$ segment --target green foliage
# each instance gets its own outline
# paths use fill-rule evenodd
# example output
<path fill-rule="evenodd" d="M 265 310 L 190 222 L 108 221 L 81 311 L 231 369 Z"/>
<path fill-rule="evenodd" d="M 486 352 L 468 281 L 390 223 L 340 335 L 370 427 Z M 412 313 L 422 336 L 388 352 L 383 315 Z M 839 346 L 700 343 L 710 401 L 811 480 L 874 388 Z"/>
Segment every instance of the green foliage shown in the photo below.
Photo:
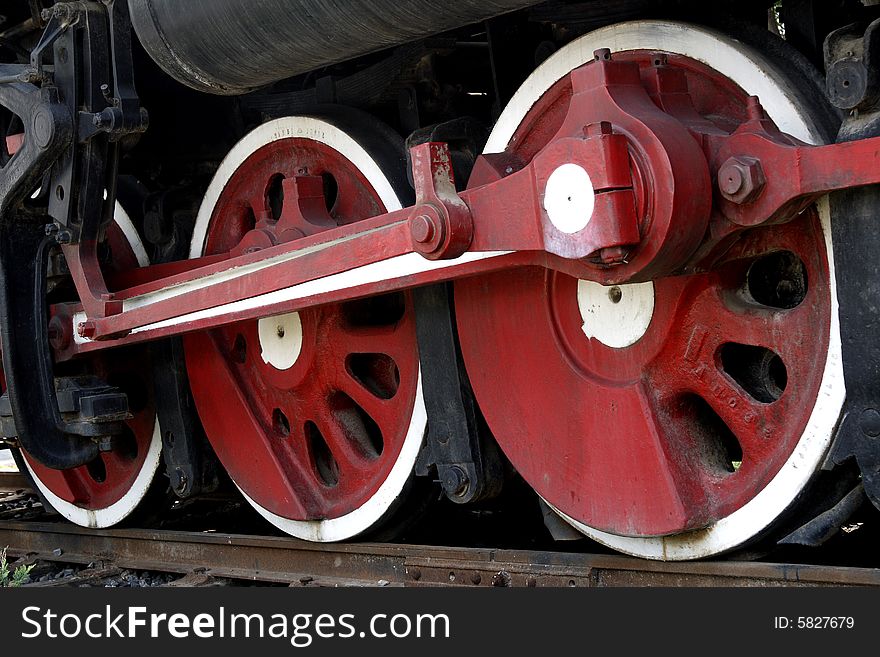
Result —
<path fill-rule="evenodd" d="M 30 571 L 33 569 L 33 565 L 24 566 L 24 565 L 17 567 L 14 571 L 10 572 L 9 565 L 7 561 L 7 548 L 3 548 L 0 552 L 0 587 L 17 587 L 22 585 L 28 580 Z"/>

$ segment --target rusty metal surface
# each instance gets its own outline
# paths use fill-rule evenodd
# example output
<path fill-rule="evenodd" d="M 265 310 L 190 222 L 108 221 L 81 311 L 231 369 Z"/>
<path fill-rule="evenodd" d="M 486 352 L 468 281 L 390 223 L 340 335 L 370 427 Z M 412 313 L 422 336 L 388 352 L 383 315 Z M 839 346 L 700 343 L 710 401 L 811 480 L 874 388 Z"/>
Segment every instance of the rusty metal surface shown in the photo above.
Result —
<path fill-rule="evenodd" d="M 288 538 L 247 536 L 230 534 L 127 529 L 123 530 L 91 531 L 60 523 L 4 522 L 0 524 L 0 545 L 8 545 L 11 555 L 31 554 L 46 560 L 85 564 L 100 560 L 118 567 L 181 573 L 197 572 L 219 577 L 314 586 L 574 586 L 583 587 L 640 586 L 880 586 L 880 569 L 724 561 L 679 563 L 650 562 L 624 556 L 387 544 L 312 544 Z"/>

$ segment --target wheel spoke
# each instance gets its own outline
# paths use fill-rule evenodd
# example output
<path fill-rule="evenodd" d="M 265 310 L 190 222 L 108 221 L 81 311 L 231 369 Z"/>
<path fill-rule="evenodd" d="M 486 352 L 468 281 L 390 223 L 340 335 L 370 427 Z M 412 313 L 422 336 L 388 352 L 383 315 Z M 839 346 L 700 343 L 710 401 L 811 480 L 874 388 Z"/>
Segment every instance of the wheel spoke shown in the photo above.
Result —
<path fill-rule="evenodd" d="M 655 523 L 659 526 L 693 529 L 708 524 L 706 492 L 702 479 L 694 476 L 693 460 L 687 445 L 668 441 L 668 427 L 665 422 L 666 414 L 659 407 L 651 385 L 644 383 L 625 392 L 620 391 L 610 406 L 625 412 L 628 416 L 622 431 L 614 435 L 613 441 L 609 441 L 607 436 L 591 436 L 591 442 L 594 449 L 602 447 L 603 469 L 611 468 L 614 474 L 595 472 L 617 490 L 613 495 L 625 500 L 640 524 Z M 651 500 L 646 503 L 640 498 L 646 488 L 651 490 Z"/>
<path fill-rule="evenodd" d="M 253 216 L 257 221 L 267 210 L 267 201 L 265 195 L 261 194 L 255 194 L 249 197 L 246 204 L 253 214 Z"/>
<path fill-rule="evenodd" d="M 235 374 L 224 356 L 224 350 L 213 335 L 190 341 L 186 348 L 200 352 L 201 367 L 196 377 L 206 376 L 213 389 L 222 389 L 226 397 L 221 403 L 214 406 L 215 415 L 206 421 L 206 430 L 213 432 L 234 430 L 241 439 L 225 443 L 230 452 L 235 466 L 259 470 L 265 486 L 270 487 L 304 513 L 312 515 L 315 509 L 320 507 L 320 497 L 317 490 L 292 485 L 293 481 L 301 479 L 307 474 L 300 459 L 294 458 L 289 443 L 280 442 L 278 437 L 267 435 L 266 426 L 254 413 L 255 400 L 244 393 Z M 234 467 L 229 467 L 234 480 L 240 475 Z"/>
<path fill-rule="evenodd" d="M 378 397 L 350 374 L 347 370 L 338 376 L 336 382 L 340 391 L 349 397 L 377 423 L 381 426 L 388 424 L 395 424 L 401 411 L 400 404 L 395 403 L 393 399 L 382 399 Z"/>
<path fill-rule="evenodd" d="M 747 305 L 743 303 L 734 309 L 716 290 L 709 289 L 703 293 L 693 307 L 691 315 L 702 319 L 701 323 L 714 338 L 710 341 L 719 346 L 727 342 L 763 347 L 781 355 L 789 349 L 792 331 L 796 331 L 800 322 L 796 312 Z"/>
<path fill-rule="evenodd" d="M 412 344 L 407 344 L 411 339 L 411 333 L 408 326 L 401 324 L 390 326 L 350 328 L 342 324 L 335 324 L 328 333 L 328 338 L 337 348 L 336 355 L 344 360 L 349 354 L 358 354 L 381 353 L 386 354 L 397 362 L 403 360 L 412 350 Z"/>
<path fill-rule="evenodd" d="M 108 452 L 102 453 L 101 457 L 104 463 L 108 480 L 116 479 L 126 476 L 129 464 L 129 460 L 121 454 L 115 449 Z"/>
<path fill-rule="evenodd" d="M 86 497 L 85 492 L 90 486 L 94 487 L 94 482 L 84 479 L 89 476 L 83 472 L 83 468 L 74 468 L 74 469 L 62 471 L 56 471 L 57 475 L 50 477 L 44 477 L 44 483 L 48 484 L 53 493 L 66 500 L 79 501 L 84 503 Z"/>

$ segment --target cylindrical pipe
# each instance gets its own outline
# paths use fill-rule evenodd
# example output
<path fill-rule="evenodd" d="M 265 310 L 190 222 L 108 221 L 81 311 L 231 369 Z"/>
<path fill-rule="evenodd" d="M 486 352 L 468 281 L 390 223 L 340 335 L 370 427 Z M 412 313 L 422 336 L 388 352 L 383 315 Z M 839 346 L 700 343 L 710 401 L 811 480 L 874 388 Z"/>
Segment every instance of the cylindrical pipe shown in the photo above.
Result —
<path fill-rule="evenodd" d="M 483 20 L 530 5 L 537 4 L 536 0 L 455 0 L 447 3 L 434 0 L 185 0 L 129 0 L 132 23 L 141 42 L 153 59 L 172 77 L 197 90 L 226 95 L 243 93 L 276 81 L 382 49 Z"/>

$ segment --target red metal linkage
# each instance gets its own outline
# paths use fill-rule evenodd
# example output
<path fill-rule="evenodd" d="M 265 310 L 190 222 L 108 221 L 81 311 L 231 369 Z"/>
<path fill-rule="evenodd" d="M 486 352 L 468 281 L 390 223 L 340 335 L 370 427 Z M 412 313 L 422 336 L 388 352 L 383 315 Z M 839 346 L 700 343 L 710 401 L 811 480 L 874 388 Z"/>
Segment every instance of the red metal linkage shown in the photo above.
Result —
<path fill-rule="evenodd" d="M 412 150 L 417 205 L 350 225 L 328 229 L 319 185 L 305 176 L 285 180 L 285 206 L 277 223 L 264 216 L 228 258 L 199 259 L 169 275 L 167 265 L 138 275 L 149 280 L 115 293 L 109 293 L 88 244 L 64 247 L 83 306 L 54 313 L 74 318 L 76 336 L 59 357 L 308 307 L 527 264 L 554 269 L 608 285 L 654 279 L 683 270 L 694 255 L 707 253 L 706 235 L 720 236 L 762 224 L 786 221 L 824 192 L 880 182 L 880 141 L 872 140 L 822 147 L 808 147 L 779 132 L 753 98 L 748 121 L 728 136 L 694 112 L 681 75 L 660 66 L 643 79 L 636 63 L 611 61 L 607 52 L 599 51 L 597 61 L 572 72 L 572 99 L 559 131 L 527 165 L 502 155 L 483 157 L 477 166 L 489 184 L 456 194 L 446 146 L 426 143 Z M 560 194 L 550 185 L 554 176 L 569 181 Z M 557 221 L 554 212 L 576 220 L 574 230 Z"/>

